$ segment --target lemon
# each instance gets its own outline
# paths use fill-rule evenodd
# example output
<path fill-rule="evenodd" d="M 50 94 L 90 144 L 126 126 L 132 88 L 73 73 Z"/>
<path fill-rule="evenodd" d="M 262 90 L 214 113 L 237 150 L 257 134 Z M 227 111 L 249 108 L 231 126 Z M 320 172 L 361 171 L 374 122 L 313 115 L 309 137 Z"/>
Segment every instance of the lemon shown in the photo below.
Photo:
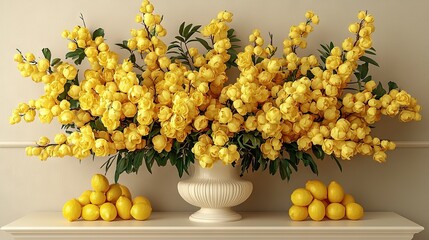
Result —
<path fill-rule="evenodd" d="M 87 190 L 83 192 L 78 199 L 77 199 L 82 206 L 84 206 L 90 203 L 90 195 L 92 191 L 91 190 Z"/>
<path fill-rule="evenodd" d="M 84 220 L 91 221 L 97 220 L 100 216 L 100 210 L 98 206 L 93 204 L 87 204 L 89 205 L 85 205 L 82 209 L 82 217 Z"/>
<path fill-rule="evenodd" d="M 150 206 L 151 206 L 151 204 L 148 198 L 147 198 L 143 196 L 138 196 L 133 199 L 133 204 L 142 203 L 144 203 Z"/>
<path fill-rule="evenodd" d="M 109 189 L 106 193 L 106 197 L 107 201 L 114 203 L 115 203 L 122 194 L 122 191 L 119 184 L 113 184 L 111 185 L 110 185 Z"/>
<path fill-rule="evenodd" d="M 117 215 L 117 211 L 115 206 L 111 203 L 107 202 L 103 204 L 102 204 L 100 208 L 100 215 L 103 220 L 107 221 L 111 221 L 115 219 Z"/>
<path fill-rule="evenodd" d="M 104 193 L 102 192 L 97 191 L 93 191 L 90 196 L 90 201 L 91 203 L 96 205 L 100 205 L 104 203 L 105 203 L 106 199 L 106 197 Z"/>
<path fill-rule="evenodd" d="M 109 183 L 107 179 L 104 175 L 99 174 L 95 174 L 92 178 L 91 181 L 91 185 L 94 191 L 102 192 L 106 192 L 107 191 L 109 187 Z"/>
<path fill-rule="evenodd" d="M 325 216 L 325 207 L 323 203 L 319 200 L 318 199 L 314 199 L 310 205 L 308 207 L 308 213 L 311 219 L 315 220 L 316 221 L 322 221 Z"/>
<path fill-rule="evenodd" d="M 84 193 L 83 191 L 81 195 L 88 195 L 89 196 L 92 192 L 92 190 L 85 190 Z"/>
<path fill-rule="evenodd" d="M 117 214 L 118 212 L 119 217 L 125 220 L 130 219 L 131 217 L 130 210 L 131 212 L 132 203 L 130 199 L 125 196 L 120 196 L 118 200 L 116 202 Z"/>
<path fill-rule="evenodd" d="M 324 183 L 318 180 L 310 180 L 306 183 L 305 187 L 313 196 L 315 198 L 319 200 L 322 200 L 327 199 L 327 188 Z"/>
<path fill-rule="evenodd" d="M 119 185 L 122 191 L 122 195 L 125 196 L 131 200 L 132 198 L 132 196 L 129 189 L 125 186 L 120 184 L 121 185 Z"/>
<path fill-rule="evenodd" d="M 362 218 L 364 214 L 364 210 L 362 206 L 360 204 L 354 203 L 350 203 L 345 206 L 346 213 L 346 217 L 351 220 L 357 220 Z"/>
<path fill-rule="evenodd" d="M 294 205 L 301 206 L 307 206 L 312 202 L 313 198 L 312 194 L 307 190 L 303 188 L 296 188 L 291 195 L 291 200 Z"/>
<path fill-rule="evenodd" d="M 341 203 L 344 197 L 344 191 L 341 185 L 334 181 L 332 181 L 328 186 L 328 198 L 329 202 L 334 203 Z"/>
<path fill-rule="evenodd" d="M 341 203 L 341 204 L 345 206 L 349 203 L 354 203 L 355 201 L 354 197 L 353 196 L 349 194 L 345 194 L 343 199 Z"/>
<path fill-rule="evenodd" d="M 338 203 L 330 203 L 326 208 L 326 215 L 329 219 L 334 220 L 339 220 L 345 217 L 345 208 L 342 204 Z"/>
<path fill-rule="evenodd" d="M 145 220 L 149 218 L 151 214 L 152 210 L 151 206 L 145 203 L 141 202 L 139 203 L 137 203 L 132 206 L 130 212 L 133 218 L 137 220 Z"/>
<path fill-rule="evenodd" d="M 298 206 L 294 205 L 292 205 L 289 210 L 289 215 L 291 219 L 292 220 L 297 221 L 301 221 L 305 220 L 308 216 L 308 211 L 307 207 Z"/>
<path fill-rule="evenodd" d="M 78 219 L 81 215 L 82 208 L 78 200 L 75 199 L 71 199 L 64 204 L 62 210 L 63 216 L 69 221 L 74 221 Z"/>

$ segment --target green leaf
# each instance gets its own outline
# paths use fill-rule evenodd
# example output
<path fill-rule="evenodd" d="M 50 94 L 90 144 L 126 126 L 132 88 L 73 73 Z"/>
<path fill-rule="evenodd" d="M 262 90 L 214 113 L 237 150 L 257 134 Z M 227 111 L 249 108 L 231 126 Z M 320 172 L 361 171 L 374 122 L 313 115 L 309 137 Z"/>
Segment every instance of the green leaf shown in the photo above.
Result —
<path fill-rule="evenodd" d="M 374 60 L 366 56 L 363 56 L 358 59 L 362 61 L 373 65 L 379 67 L 379 64 Z"/>
<path fill-rule="evenodd" d="M 376 97 L 376 99 L 380 99 L 385 93 L 386 95 L 386 91 L 383 87 L 381 83 L 380 81 L 377 87 L 378 88 L 375 88 L 372 92 Z"/>
<path fill-rule="evenodd" d="M 269 168 L 269 172 L 271 175 L 275 175 L 278 169 L 279 161 L 278 159 L 274 160 L 270 160 Z"/>
<path fill-rule="evenodd" d="M 126 170 L 127 164 L 127 158 L 122 158 L 122 157 L 120 154 L 117 159 L 116 169 L 115 171 L 115 175 L 114 180 L 115 178 L 115 183 L 117 183 L 119 179 L 120 174 Z"/>
<path fill-rule="evenodd" d="M 185 36 L 185 40 L 188 41 L 190 37 L 198 31 L 201 26 L 202 25 L 196 25 L 198 26 L 194 26 Z"/>
<path fill-rule="evenodd" d="M 49 61 L 51 61 L 51 52 L 48 48 L 44 48 L 43 47 L 42 52 L 45 58 Z"/>
<path fill-rule="evenodd" d="M 151 170 L 154 162 L 154 158 L 155 150 L 153 149 L 149 149 L 151 150 L 146 151 L 145 158 L 144 156 L 145 164 L 146 166 L 148 171 L 151 173 L 153 172 Z"/>
<path fill-rule="evenodd" d="M 67 95 L 67 93 L 69 90 L 71 86 L 71 83 L 70 82 L 66 82 L 66 84 L 64 86 L 64 91 L 58 95 L 57 99 L 58 101 L 62 101 L 62 100 L 66 99 Z"/>
<path fill-rule="evenodd" d="M 331 50 L 335 47 L 333 43 L 334 42 L 330 42 L 329 49 Z"/>
<path fill-rule="evenodd" d="M 132 62 L 134 65 L 136 61 L 136 57 L 134 53 L 132 54 L 131 54 L 129 58 L 130 62 Z"/>
<path fill-rule="evenodd" d="M 184 34 L 183 35 L 183 30 L 185 25 L 185 21 L 184 23 L 183 21 L 179 28 L 179 35 L 183 36 Z"/>
<path fill-rule="evenodd" d="M 365 53 L 368 54 L 372 55 L 376 55 L 376 53 L 368 50 L 366 50 Z"/>
<path fill-rule="evenodd" d="M 70 108 L 71 110 L 78 109 L 80 105 L 80 104 L 79 100 L 72 99 L 68 101 L 70 102 Z"/>
<path fill-rule="evenodd" d="M 104 37 L 105 33 L 104 34 L 104 29 L 100 28 L 99 28 L 95 30 L 92 35 L 92 39 L 94 40 L 98 37 L 100 37 L 98 36 Z"/>
<path fill-rule="evenodd" d="M 66 55 L 66 59 L 71 58 L 75 60 L 74 62 L 78 65 L 81 64 L 81 63 L 86 56 L 84 52 L 84 49 L 80 48 L 79 48 L 72 52 L 68 52 Z"/>
<path fill-rule="evenodd" d="M 125 49 L 131 52 L 133 51 L 128 47 L 128 42 L 127 40 L 123 40 L 123 42 L 121 43 L 116 43 L 115 45 L 119 46 L 121 49 Z"/>
<path fill-rule="evenodd" d="M 280 159 L 279 162 L 279 168 L 281 179 L 284 180 L 287 178 L 289 180 L 290 180 L 290 176 L 291 172 L 289 165 L 289 163 L 284 159 Z"/>
<path fill-rule="evenodd" d="M 322 150 L 322 146 L 318 145 L 313 145 L 312 147 L 312 151 L 316 158 L 323 160 L 325 155 L 324 151 Z"/>
<path fill-rule="evenodd" d="M 183 33 L 184 34 L 180 35 L 185 37 L 189 34 L 191 27 L 192 29 L 193 24 L 188 24 L 190 25 L 186 25 L 183 31 Z"/>
<path fill-rule="evenodd" d="M 184 163 L 182 158 L 179 159 L 178 157 L 175 165 L 176 166 L 180 179 L 183 175 L 184 171 Z M 171 159 L 170 160 L 171 162 Z"/>
<path fill-rule="evenodd" d="M 330 53 L 329 46 L 328 47 L 322 44 L 319 45 L 325 50 L 325 53 L 329 54 Z"/>
<path fill-rule="evenodd" d="M 394 89 L 398 89 L 398 85 L 394 82 L 390 81 L 388 82 L 389 92 Z"/>
<path fill-rule="evenodd" d="M 51 63 L 51 65 L 52 67 L 60 63 L 61 61 L 62 60 L 58 58 L 54 58 Z"/>
<path fill-rule="evenodd" d="M 134 158 L 133 164 L 134 166 L 134 171 L 137 173 L 141 165 L 142 165 L 143 159 L 144 154 L 142 150 L 138 151 Z"/>
<path fill-rule="evenodd" d="M 80 54 L 84 53 L 84 49 L 80 48 L 77 48 L 76 50 L 72 52 L 68 52 L 65 57 L 67 58 L 65 59 L 71 58 L 73 59 L 79 57 Z"/>
<path fill-rule="evenodd" d="M 314 161 L 311 155 L 307 153 L 303 153 L 303 157 L 302 159 L 304 162 L 306 166 L 310 166 L 311 169 L 313 173 L 318 174 L 318 170 L 317 165 Z"/>
<path fill-rule="evenodd" d="M 369 68 L 369 65 L 366 61 L 363 65 L 359 65 L 361 66 L 360 74 L 360 78 L 363 79 L 367 76 Z"/>
<path fill-rule="evenodd" d="M 212 48 L 208 43 L 208 42 L 201 38 L 197 37 L 196 36 L 196 40 L 205 48 L 207 49 L 205 50 L 209 50 L 208 51 L 212 49 Z"/>
<path fill-rule="evenodd" d="M 365 78 L 361 80 L 366 83 L 367 82 L 371 80 L 372 80 L 372 76 L 368 76 Z"/>
<path fill-rule="evenodd" d="M 100 116 L 99 119 L 98 117 L 96 121 L 95 119 L 95 129 L 99 131 L 107 131 L 107 129 L 102 122 Z"/>
<path fill-rule="evenodd" d="M 175 36 L 175 38 L 181 42 L 185 42 L 185 39 L 183 37 L 179 36 Z"/>
<path fill-rule="evenodd" d="M 338 168 L 339 166 L 339 168 L 342 173 L 342 167 L 337 157 L 333 155 L 331 155 L 331 157 L 334 161 L 335 159 L 335 163 L 336 161 Z"/>
<path fill-rule="evenodd" d="M 170 44 L 167 49 L 168 50 L 175 48 L 179 48 L 181 47 L 177 44 Z"/>

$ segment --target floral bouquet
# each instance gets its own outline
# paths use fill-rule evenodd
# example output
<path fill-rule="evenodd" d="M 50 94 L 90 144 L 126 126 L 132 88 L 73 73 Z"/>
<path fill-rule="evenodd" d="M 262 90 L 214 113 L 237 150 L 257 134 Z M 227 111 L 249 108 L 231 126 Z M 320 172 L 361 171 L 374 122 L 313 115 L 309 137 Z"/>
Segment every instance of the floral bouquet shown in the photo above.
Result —
<path fill-rule="evenodd" d="M 154 13 L 154 7 L 149 1 L 144 0 L 135 19 L 141 28 L 131 30 L 131 37 L 118 45 L 128 53 L 127 58 L 120 60 L 120 55 L 105 42 L 103 28 L 91 32 L 84 24 L 62 32 L 69 50 L 64 59 L 52 58 L 50 49 L 42 49 L 43 57 L 37 59 L 33 53 L 17 53 L 14 58 L 22 75 L 44 84 L 45 93 L 39 99 L 20 104 L 9 119 L 11 124 L 34 121 L 37 111 L 41 123 L 50 123 L 55 116 L 65 132 L 56 135 L 52 142 L 46 137 L 41 137 L 36 146 L 26 147 L 26 154 L 40 158 L 73 156 L 81 160 L 89 156 L 110 156 L 103 166 L 107 170 L 115 163 L 115 180 L 124 172 L 137 172 L 144 163 L 150 172 L 153 165 L 164 166 L 168 163 L 176 167 L 181 177 L 195 160 L 203 167 L 210 167 L 217 161 L 240 167 L 242 174 L 249 170 L 268 169 L 271 174 L 279 173 L 282 179 L 289 179 L 293 170 L 297 171 L 300 161 L 317 174 L 317 165 L 314 159 L 324 159 L 327 154 L 340 165 L 339 159 L 350 160 L 355 154 L 370 155 L 378 162 L 385 162 L 387 150 L 395 149 L 395 143 L 371 136 L 371 128 L 383 115 L 397 117 L 404 122 L 421 120 L 420 108 L 415 98 L 390 81 L 387 89 L 369 75 L 369 66 L 378 64 L 369 56 L 375 54 L 370 35 L 375 31 L 373 16 L 364 11 L 359 12 L 358 21 L 348 26 L 352 36 L 344 40 L 340 46 L 322 44 L 318 55 L 298 56 L 299 49 L 307 48 L 307 37 L 319 22 L 319 17 L 309 10 L 305 15 L 306 20 L 291 28 L 280 49 L 272 45 L 273 34 L 265 40 L 260 30 L 254 30 L 249 37 L 249 43 L 240 51 L 239 41 L 230 25 L 232 13 L 223 10 L 206 26 L 182 23 L 174 41 L 167 45 L 161 39 L 168 33 L 162 25 L 163 17 Z M 240 75 L 235 79 L 228 79 L 229 68 L 237 68 Z"/>

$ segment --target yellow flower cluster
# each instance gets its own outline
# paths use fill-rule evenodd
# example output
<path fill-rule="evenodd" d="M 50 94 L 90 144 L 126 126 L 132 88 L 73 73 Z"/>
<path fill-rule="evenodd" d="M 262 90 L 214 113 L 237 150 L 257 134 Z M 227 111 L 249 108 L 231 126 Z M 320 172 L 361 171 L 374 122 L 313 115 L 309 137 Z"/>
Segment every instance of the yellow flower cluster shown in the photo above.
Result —
<path fill-rule="evenodd" d="M 353 93 L 346 91 L 361 58 L 372 45 L 371 35 L 375 30 L 373 16 L 363 12 L 358 13 L 359 22 L 350 25 L 349 30 L 356 38 L 346 38 L 340 47 L 332 47 L 323 65 L 315 55 L 299 57 L 296 50 L 307 47 L 306 37 L 314 30 L 312 24 L 319 24 L 319 17 L 310 11 L 305 14 L 306 21 L 291 27 L 288 37 L 283 43 L 283 57 L 274 57 L 277 48 L 270 44 L 266 44 L 259 30 L 254 30 L 249 37 L 249 44 L 238 54 L 235 62 L 240 73 L 235 83 L 224 87 L 228 79 L 226 72 L 232 46 L 231 40 L 228 36 L 232 14 L 223 10 L 200 33 L 211 41 L 212 49 L 202 54 L 199 49 L 185 45 L 187 51 L 185 57 L 193 64 L 189 66 L 167 56 L 168 46 L 160 39 L 168 33 L 161 24 L 162 17 L 154 13 L 154 7 L 148 0 L 144 0 L 135 21 L 143 27 L 131 30 L 131 37 L 124 44 L 132 56 L 120 62 L 119 57 L 104 40 L 104 33 L 92 33 L 85 27 L 76 26 L 72 30 L 63 32 L 62 36 L 68 40 L 69 55 L 79 63 L 86 57 L 90 67 L 82 72 L 83 80 L 78 80 L 78 68 L 72 64 L 43 58 L 37 61 L 33 53 L 17 54 L 14 58 L 22 75 L 45 84 L 45 94 L 38 99 L 20 104 L 9 119 L 11 124 L 19 123 L 23 117 L 26 122 L 33 121 L 38 110 L 41 123 L 50 123 L 55 116 L 63 126 L 74 128 L 74 132 L 67 136 L 61 133 L 55 136 L 53 144 L 45 136 L 40 139 L 37 147 L 27 147 L 26 153 L 44 160 L 50 157 L 72 156 L 82 159 L 92 154 L 96 156 L 107 156 L 122 150 L 133 151 L 150 148 L 161 154 L 170 151 L 175 143 L 183 143 L 193 133 L 199 133 L 191 151 L 202 167 L 210 167 L 218 160 L 228 165 L 239 160 L 241 152 L 234 139 L 241 133 L 259 133 L 264 141 L 258 147 L 264 158 L 272 160 L 278 159 L 285 144 L 296 143 L 299 151 L 306 151 L 315 146 L 321 147 L 325 153 L 344 159 L 349 159 L 357 154 L 372 155 L 375 160 L 381 162 L 386 159 L 385 151 L 395 149 L 395 143 L 371 136 L 371 125 L 380 119 L 381 115 L 397 116 L 404 122 L 421 120 L 420 107 L 416 100 L 403 90 L 394 89 L 382 96 L 378 96 L 372 92 L 377 86 L 374 81 L 367 81 L 363 90 Z"/>

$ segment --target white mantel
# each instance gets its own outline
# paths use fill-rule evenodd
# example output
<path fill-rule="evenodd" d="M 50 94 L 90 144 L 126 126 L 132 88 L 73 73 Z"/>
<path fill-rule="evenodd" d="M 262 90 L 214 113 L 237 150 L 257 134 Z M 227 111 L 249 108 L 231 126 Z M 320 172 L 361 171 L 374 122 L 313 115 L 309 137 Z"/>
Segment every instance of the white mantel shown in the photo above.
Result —
<path fill-rule="evenodd" d="M 220 240 L 239 239 L 270 240 L 279 239 L 296 240 L 300 239 L 323 240 L 407 240 L 412 239 L 415 234 L 423 230 L 423 227 L 393 212 L 367 212 L 363 220 L 355 221 L 347 220 L 335 221 L 327 220 L 319 222 L 310 221 L 296 222 L 289 219 L 287 213 L 271 212 L 242 212 L 243 217 L 241 221 L 217 224 L 195 223 L 188 220 L 189 212 L 154 212 L 149 221 L 136 221 L 132 220 L 107 222 L 101 220 L 92 222 L 82 221 L 69 222 L 64 219 L 60 212 L 39 212 L 27 215 L 1 228 L 18 240 L 23 239 L 45 240 L 82 239 L 119 239 L 123 240 L 132 239 L 156 240 L 161 239 L 169 240 L 176 239 L 180 240 L 191 239 L 215 239 Z"/>

